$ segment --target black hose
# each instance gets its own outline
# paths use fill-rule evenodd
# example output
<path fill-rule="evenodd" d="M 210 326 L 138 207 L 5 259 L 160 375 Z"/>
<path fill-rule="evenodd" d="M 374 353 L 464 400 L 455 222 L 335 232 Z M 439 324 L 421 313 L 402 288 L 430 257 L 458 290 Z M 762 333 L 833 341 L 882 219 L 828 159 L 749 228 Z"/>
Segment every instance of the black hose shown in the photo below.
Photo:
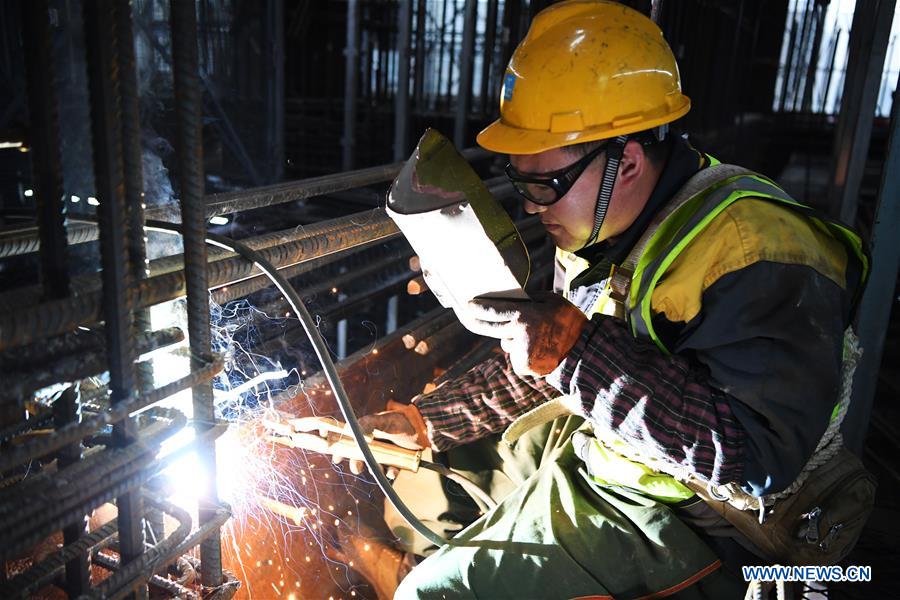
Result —
<path fill-rule="evenodd" d="M 470 479 L 458 472 L 438 463 L 422 460 L 419 466 L 436 472 L 450 480 L 455 482 L 461 486 L 465 491 L 485 504 L 489 510 L 497 506 L 497 502 L 484 490 L 480 486 Z"/>

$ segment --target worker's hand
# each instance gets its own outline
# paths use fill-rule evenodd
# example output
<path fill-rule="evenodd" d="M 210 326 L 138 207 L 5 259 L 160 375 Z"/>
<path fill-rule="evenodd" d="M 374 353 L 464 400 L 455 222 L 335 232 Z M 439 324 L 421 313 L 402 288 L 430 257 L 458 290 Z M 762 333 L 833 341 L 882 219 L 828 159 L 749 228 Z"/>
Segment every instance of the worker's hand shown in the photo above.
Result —
<path fill-rule="evenodd" d="M 511 366 L 518 375 L 545 376 L 555 369 L 575 344 L 588 320 L 577 307 L 558 294 L 547 292 L 540 292 L 533 295 L 531 301 L 484 299 L 475 299 L 470 302 L 471 315 L 476 321 L 477 333 L 500 339 L 502 349 L 509 354 Z"/>
<path fill-rule="evenodd" d="M 415 405 L 400 403 L 389 399 L 385 411 L 360 417 L 358 421 L 365 435 L 381 440 L 387 441 L 404 448 L 415 450 L 421 450 L 428 446 L 428 440 L 424 420 Z M 360 460 L 349 460 L 350 471 L 355 474 L 361 474 L 365 469 L 365 463 Z M 341 458 L 336 458 L 332 461 L 336 463 L 341 462 Z M 387 474 L 391 476 L 391 468 Z"/>

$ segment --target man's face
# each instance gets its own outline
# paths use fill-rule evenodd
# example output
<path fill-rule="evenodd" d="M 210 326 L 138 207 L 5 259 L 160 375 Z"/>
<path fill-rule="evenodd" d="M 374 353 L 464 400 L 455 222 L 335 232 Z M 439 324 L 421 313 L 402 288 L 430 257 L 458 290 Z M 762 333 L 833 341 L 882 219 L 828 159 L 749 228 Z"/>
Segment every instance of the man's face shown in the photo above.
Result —
<path fill-rule="evenodd" d="M 538 215 L 557 247 L 567 251 L 575 251 L 583 248 L 588 241 L 592 232 L 598 192 L 606 159 L 605 153 L 601 153 L 584 171 L 564 196 L 551 205 L 540 205 L 523 198 L 525 212 Z M 635 220 L 643 208 L 655 184 L 658 172 L 653 173 L 638 142 L 629 141 L 625 147 L 611 199 L 597 241 L 609 240 L 623 233 Z M 511 166 L 520 174 L 538 177 L 570 166 L 581 157 L 558 148 L 529 155 L 510 155 Z"/>
<path fill-rule="evenodd" d="M 587 243 L 593 228 L 595 205 L 606 155 L 600 154 L 588 167 L 575 182 L 567 194 L 553 204 L 545 207 L 523 199 L 525 211 L 531 214 L 538 214 L 548 233 L 558 247 L 564 250 L 573 251 L 580 249 Z M 510 155 L 510 163 L 514 169 L 524 175 L 540 176 L 566 167 L 577 161 L 580 156 L 557 149 L 552 149 L 537 154 L 525 155 Z"/>

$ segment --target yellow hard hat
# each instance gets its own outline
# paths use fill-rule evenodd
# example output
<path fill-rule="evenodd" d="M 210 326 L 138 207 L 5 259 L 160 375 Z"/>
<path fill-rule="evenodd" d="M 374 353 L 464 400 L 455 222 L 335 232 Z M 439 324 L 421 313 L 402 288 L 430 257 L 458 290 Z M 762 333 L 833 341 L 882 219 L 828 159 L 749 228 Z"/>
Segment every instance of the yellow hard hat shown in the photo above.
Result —
<path fill-rule="evenodd" d="M 527 34 L 514 53 L 508 66 L 501 91 L 499 119 L 484 129 L 476 139 L 481 146 L 494 152 L 510 154 L 531 154 L 563 146 L 624 135 L 650 129 L 678 119 L 690 110 L 690 99 L 681 92 L 680 76 L 674 56 L 657 25 L 637 11 L 612 1 L 571 0 L 554 4 L 535 17 Z"/>

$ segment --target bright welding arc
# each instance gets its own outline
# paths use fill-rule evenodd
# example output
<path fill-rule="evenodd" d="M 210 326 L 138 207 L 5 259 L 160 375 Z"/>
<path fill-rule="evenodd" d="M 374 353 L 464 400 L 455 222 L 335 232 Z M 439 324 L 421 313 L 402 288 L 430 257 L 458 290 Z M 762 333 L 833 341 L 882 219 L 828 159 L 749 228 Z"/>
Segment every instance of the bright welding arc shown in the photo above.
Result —
<path fill-rule="evenodd" d="M 294 288 L 270 263 L 257 252 L 242 243 L 207 231 L 207 243 L 240 255 L 253 263 L 270 278 L 288 301 L 298 317 L 322 365 L 326 378 L 332 389 L 342 414 L 362 453 L 366 465 L 384 494 L 409 525 L 438 547 L 449 543 L 445 539 L 431 530 L 414 515 L 393 489 L 390 482 L 379 466 L 365 440 L 365 436 L 354 413 L 336 368 L 309 312 Z M 180 233 L 180 227 L 171 223 L 156 221 L 147 221 L 146 229 Z"/>

